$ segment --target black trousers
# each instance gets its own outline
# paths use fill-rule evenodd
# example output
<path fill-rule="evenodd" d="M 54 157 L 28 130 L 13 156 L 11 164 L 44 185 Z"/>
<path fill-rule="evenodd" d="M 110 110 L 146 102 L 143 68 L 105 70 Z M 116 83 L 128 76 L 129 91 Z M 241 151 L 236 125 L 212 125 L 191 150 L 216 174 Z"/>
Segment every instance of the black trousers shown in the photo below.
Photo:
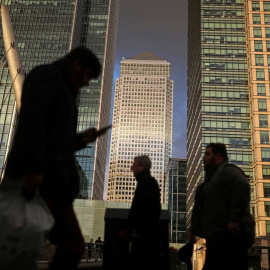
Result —
<path fill-rule="evenodd" d="M 139 270 L 137 269 L 144 270 L 154 269 L 157 270 L 161 270 L 160 259 L 160 245 L 159 236 L 157 235 L 149 235 L 145 236 L 133 237 L 132 242 L 130 256 L 130 270 Z"/>
<path fill-rule="evenodd" d="M 53 215 L 55 219 L 55 224 L 51 231 L 49 235 L 49 240 L 57 246 L 56 252 L 48 269 L 51 270 L 57 270 L 61 269 L 68 270 L 73 270 L 77 269 L 77 267 L 85 251 L 85 246 L 83 238 L 73 207 L 72 203 L 62 204 L 50 198 L 43 198 L 51 210 Z"/>
<path fill-rule="evenodd" d="M 206 241 L 206 260 L 204 265 L 203 270 L 248 270 L 248 253 L 249 245 L 246 240 L 244 234 L 240 233 L 236 235 L 232 235 L 226 232 L 224 235 L 217 240 L 213 241 Z"/>

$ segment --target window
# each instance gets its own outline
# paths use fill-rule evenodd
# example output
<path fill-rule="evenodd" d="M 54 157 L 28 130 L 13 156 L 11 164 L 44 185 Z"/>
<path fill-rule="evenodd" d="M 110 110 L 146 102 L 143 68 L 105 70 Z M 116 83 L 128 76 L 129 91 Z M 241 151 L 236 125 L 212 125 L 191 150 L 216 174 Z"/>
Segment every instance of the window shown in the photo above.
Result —
<path fill-rule="evenodd" d="M 270 15 L 269 14 L 265 14 L 264 17 L 266 26 L 267 25 L 269 25 L 270 23 Z"/>
<path fill-rule="evenodd" d="M 258 2 L 252 1 L 252 11 L 260 11 L 260 3 Z"/>
<path fill-rule="evenodd" d="M 266 41 L 266 44 L 267 52 L 270 52 L 270 41 Z"/>
<path fill-rule="evenodd" d="M 263 5 L 264 11 L 270 11 L 270 2 L 265 2 L 264 0 Z"/>
<path fill-rule="evenodd" d="M 267 55 L 267 63 L 269 67 L 270 65 L 270 55 Z"/>
<path fill-rule="evenodd" d="M 261 151 L 262 161 L 270 161 L 270 148 L 261 148 Z"/>
<path fill-rule="evenodd" d="M 265 202 L 267 201 L 264 202 L 265 208 L 265 215 L 266 217 L 270 217 L 270 202 Z"/>
<path fill-rule="evenodd" d="M 257 38 L 261 38 L 262 36 L 261 28 L 257 27 L 254 27 L 253 34 L 254 32 L 254 37 Z"/>
<path fill-rule="evenodd" d="M 258 105 L 259 111 L 267 111 L 267 103 L 266 99 L 259 99 L 258 101 Z"/>
<path fill-rule="evenodd" d="M 259 14 L 253 14 L 253 24 L 261 24 L 261 19 Z"/>
<path fill-rule="evenodd" d="M 257 69 L 256 72 L 256 76 L 257 78 L 256 79 L 260 81 L 264 81 L 265 79 L 264 70 L 262 69 Z"/>
<path fill-rule="evenodd" d="M 265 221 L 266 225 L 266 236 L 269 237 L 270 235 L 270 221 Z"/>
<path fill-rule="evenodd" d="M 255 55 L 255 62 L 256 66 L 263 66 L 264 64 L 263 55 L 259 54 L 257 55 Z"/>
<path fill-rule="evenodd" d="M 262 42 L 261 40 L 255 40 L 254 43 L 254 48 L 256 52 L 262 52 L 263 51 L 263 47 Z"/>
<path fill-rule="evenodd" d="M 262 168 L 263 179 L 270 179 L 270 165 L 263 165 Z M 270 183 L 263 183 L 264 193 L 264 197 L 269 198 L 270 198 Z"/>
<path fill-rule="evenodd" d="M 266 115 L 259 115 L 259 127 L 264 128 L 268 127 L 268 116 Z"/>
<path fill-rule="evenodd" d="M 250 212 L 255 218 L 255 204 L 254 203 L 250 203 Z"/>
<path fill-rule="evenodd" d="M 266 27 L 265 30 L 265 34 L 266 38 L 269 38 L 270 36 L 270 28 Z"/>
<path fill-rule="evenodd" d="M 261 144 L 269 144 L 269 132 L 267 131 L 260 131 L 260 136 Z"/>
<path fill-rule="evenodd" d="M 266 91 L 265 84 L 257 84 L 257 95 L 261 96 L 265 96 L 266 95 Z"/>

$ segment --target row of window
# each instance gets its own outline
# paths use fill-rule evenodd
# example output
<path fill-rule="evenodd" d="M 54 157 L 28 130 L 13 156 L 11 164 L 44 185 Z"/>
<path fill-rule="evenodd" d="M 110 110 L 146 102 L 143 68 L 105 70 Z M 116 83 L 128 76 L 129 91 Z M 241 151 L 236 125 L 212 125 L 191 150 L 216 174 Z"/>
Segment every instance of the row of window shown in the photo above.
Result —
<path fill-rule="evenodd" d="M 218 121 L 211 120 L 207 121 L 202 121 L 202 127 L 208 128 L 207 127 L 216 128 L 225 129 L 223 128 L 243 129 L 249 129 L 249 123 L 245 122 L 225 121 Z"/>
<path fill-rule="evenodd" d="M 250 147 L 249 139 L 247 138 L 235 138 L 235 134 L 231 134 L 232 138 L 228 137 L 226 133 L 226 137 L 217 136 L 215 135 L 211 136 L 211 134 L 204 134 L 203 141 L 204 144 L 217 143 L 223 143 L 227 145 L 232 145 L 230 146 L 237 148 L 235 147 L 239 146 L 239 148 L 243 148 L 239 151 L 243 152 L 243 149 L 246 148 L 249 153 L 250 151 L 250 149 L 245 147 Z M 251 152 L 250 155 L 251 157 Z M 247 159 L 249 159 L 248 157 Z"/>
<path fill-rule="evenodd" d="M 229 21 L 227 22 L 203 22 L 202 25 L 202 29 L 212 30 L 216 30 L 218 29 L 223 30 L 227 29 L 236 30 L 244 30 L 245 28 L 245 24 L 240 22 L 238 23 Z"/>
<path fill-rule="evenodd" d="M 244 58 L 246 57 L 246 50 L 245 50 L 241 48 L 205 48 L 207 46 L 203 46 L 202 52 L 202 56 L 216 56 L 214 57 L 221 56 L 232 56 Z"/>
<path fill-rule="evenodd" d="M 208 4 L 208 3 L 211 4 L 217 3 L 224 4 L 222 3 L 227 4 L 243 4 L 243 1 L 245 0 L 203 0 L 203 3 Z"/>
<path fill-rule="evenodd" d="M 263 37 L 262 34 L 263 27 L 254 27 L 253 30 L 253 37 L 256 38 L 261 38 Z M 268 27 L 263 28 L 265 29 L 265 36 L 266 38 L 270 38 L 270 28 Z"/>
<path fill-rule="evenodd" d="M 218 99 L 224 98 L 233 99 L 247 99 L 248 97 L 247 93 L 243 92 L 240 92 L 240 89 L 227 89 L 227 88 L 222 91 L 215 90 L 211 91 L 205 90 L 202 92 L 202 96 L 204 97 L 208 97 Z M 207 89 L 209 89 L 208 87 Z"/>
<path fill-rule="evenodd" d="M 144 67 L 145 68 L 151 69 L 154 68 L 158 68 L 169 69 L 169 65 L 168 63 L 164 64 L 147 64 L 131 63 L 126 63 L 122 62 L 121 65 L 121 67 L 130 68 L 139 68 L 139 69 Z"/>
<path fill-rule="evenodd" d="M 204 67 L 207 69 L 216 70 L 246 70 L 247 68 L 247 67 L 246 63 L 204 63 Z"/>
<path fill-rule="evenodd" d="M 261 148 L 261 161 L 268 162 L 270 162 L 270 148 Z"/>
<path fill-rule="evenodd" d="M 260 7 L 260 3 L 262 2 L 258 1 L 252 1 L 252 11 L 270 11 L 270 2 L 264 1 L 263 0 L 262 10 Z"/>
<path fill-rule="evenodd" d="M 157 81 L 163 82 L 161 81 L 165 82 L 167 80 L 164 78 L 156 78 L 150 77 L 142 78 L 134 77 L 136 78 L 132 77 L 125 77 L 121 80 L 126 81 L 148 81 L 159 82 Z"/>
<path fill-rule="evenodd" d="M 253 94 L 260 96 L 266 96 L 266 85 L 261 83 L 259 83 L 252 86 L 254 87 L 256 85 L 256 88 L 253 88 L 256 92 L 255 92 L 252 94 L 250 95 L 255 95 Z"/>
<path fill-rule="evenodd" d="M 263 41 L 261 40 L 254 40 L 254 51 L 256 52 L 260 52 L 265 51 L 270 52 L 270 41 L 268 40 L 265 41 L 266 46 L 264 49 L 263 45 Z"/>
<path fill-rule="evenodd" d="M 228 77 L 222 76 L 224 77 L 218 76 L 203 76 L 203 83 L 212 84 L 226 84 L 224 85 L 233 84 L 238 84 L 247 85 L 247 81 L 246 78 L 241 78 L 239 75 L 241 74 L 238 74 L 238 77 Z"/>
<path fill-rule="evenodd" d="M 270 24 L 270 14 L 254 14 L 252 15 L 253 23 L 254 24 Z M 261 22 L 264 21 L 264 23 Z"/>
<path fill-rule="evenodd" d="M 204 113 L 208 113 L 208 112 L 212 113 L 216 112 L 218 115 L 218 113 L 227 114 L 244 114 L 249 113 L 249 108 L 248 106 L 238 107 L 231 106 L 209 105 L 203 105 L 203 107 L 202 109 Z M 266 103 L 266 100 L 264 100 L 265 102 Z M 266 104 L 264 105 L 266 106 Z"/>
<path fill-rule="evenodd" d="M 233 9 L 227 10 L 221 10 L 205 9 L 207 10 L 203 10 L 203 16 L 206 17 L 223 17 L 221 18 L 228 17 L 233 17 L 240 16 L 238 17 L 244 16 L 244 11 L 242 10 Z M 230 8 L 232 8 L 231 6 Z"/>
<path fill-rule="evenodd" d="M 269 80 L 270 78 L 270 69 L 256 69 L 256 78 L 254 78 L 258 81 L 265 81 L 266 79 Z M 268 78 L 265 76 L 267 73 Z"/>
<path fill-rule="evenodd" d="M 265 60 L 265 58 L 263 54 L 256 54 L 255 57 L 255 65 L 258 66 L 270 66 L 270 55 L 266 55 L 267 62 L 263 61 Z"/>

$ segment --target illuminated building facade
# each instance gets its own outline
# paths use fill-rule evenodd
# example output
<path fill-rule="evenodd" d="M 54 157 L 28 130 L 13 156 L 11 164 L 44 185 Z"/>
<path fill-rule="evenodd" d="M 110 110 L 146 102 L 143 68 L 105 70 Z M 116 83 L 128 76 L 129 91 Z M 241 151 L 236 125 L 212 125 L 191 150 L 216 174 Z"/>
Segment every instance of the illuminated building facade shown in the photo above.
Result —
<path fill-rule="evenodd" d="M 270 75 L 270 0 L 189 0 L 188 69 L 188 124 L 187 147 L 188 157 L 187 164 L 188 168 L 187 225 L 190 226 L 191 211 L 193 207 L 195 191 L 199 183 L 203 181 L 204 177 L 202 159 L 206 145 L 212 142 L 218 142 L 225 143 L 227 147 L 230 161 L 242 168 L 247 176 L 251 186 L 251 211 L 254 215 L 256 220 L 256 241 L 251 251 L 253 258 L 257 257 L 253 250 L 260 250 L 256 253 L 260 258 L 262 268 L 269 268 L 268 257 L 268 251 L 270 232 L 270 152 L 269 139 L 270 91 L 269 87 Z"/>
<path fill-rule="evenodd" d="M 147 53 L 143 53 L 121 61 L 120 74 L 120 78 L 116 80 L 113 119 L 109 168 L 109 175 L 107 191 L 107 200 L 118 201 L 131 201 L 135 190 L 136 182 L 131 169 L 134 157 L 140 155 L 148 155 L 152 162 L 151 174 L 157 179 L 161 192 L 161 198 L 163 203 L 165 199 L 166 190 L 164 182 L 166 169 L 172 150 L 172 120 L 173 82 L 170 78 L 170 63 L 154 55 Z"/>
<path fill-rule="evenodd" d="M 270 91 L 269 85 L 270 77 L 270 1 L 246 1 L 245 5 L 247 26 L 247 50 L 248 68 L 249 82 L 248 86 L 249 90 L 249 99 L 251 111 L 250 113 L 251 121 L 252 147 L 253 162 L 254 180 L 256 191 L 254 195 L 255 199 L 255 213 L 257 224 L 257 236 L 270 236 L 270 156 L 269 133 Z"/>

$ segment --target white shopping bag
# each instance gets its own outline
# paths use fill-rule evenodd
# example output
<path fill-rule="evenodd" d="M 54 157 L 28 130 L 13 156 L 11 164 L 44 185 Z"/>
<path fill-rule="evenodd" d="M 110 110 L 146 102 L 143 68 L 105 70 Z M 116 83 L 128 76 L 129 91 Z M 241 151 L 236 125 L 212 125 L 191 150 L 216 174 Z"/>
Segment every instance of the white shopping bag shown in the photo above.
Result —
<path fill-rule="evenodd" d="M 0 270 L 29 270 L 36 269 L 36 263 L 47 235 L 54 223 L 52 215 L 42 199 L 37 194 L 30 202 L 18 193 L 0 191 Z"/>

